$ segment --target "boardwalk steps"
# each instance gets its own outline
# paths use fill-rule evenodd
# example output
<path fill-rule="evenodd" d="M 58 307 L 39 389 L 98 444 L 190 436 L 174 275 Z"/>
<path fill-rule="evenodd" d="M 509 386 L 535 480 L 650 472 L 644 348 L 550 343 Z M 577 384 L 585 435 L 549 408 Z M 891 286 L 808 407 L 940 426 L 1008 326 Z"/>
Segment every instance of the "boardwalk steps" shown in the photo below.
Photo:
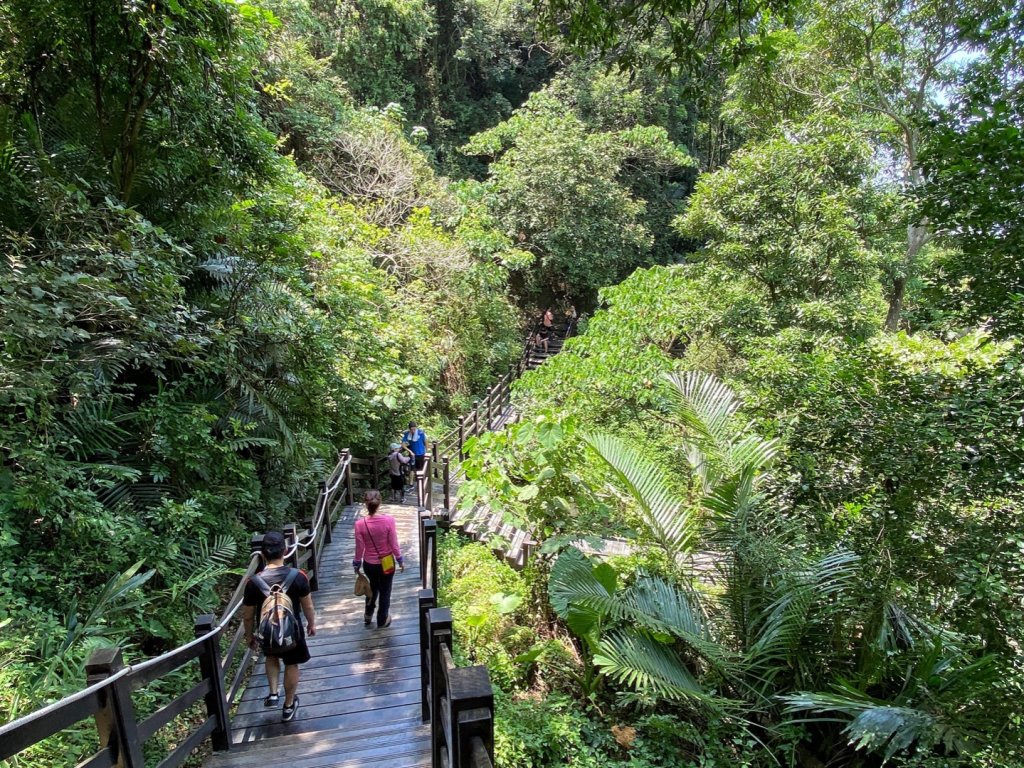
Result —
<path fill-rule="evenodd" d="M 256 666 L 232 720 L 232 743 L 230 751 L 213 754 L 205 764 L 206 768 L 235 768 L 279 764 L 294 768 L 351 768 L 369 766 L 412 768 L 430 765 L 430 727 L 421 720 L 421 682 L 418 610 L 418 512 L 414 506 L 382 505 L 381 512 L 395 516 L 407 571 L 395 575 L 392 608 L 393 624 L 385 629 L 363 627 L 363 598 L 352 595 L 353 524 L 359 508 L 347 507 L 334 530 L 334 539 L 323 552 L 324 566 L 314 601 L 318 634 L 309 640 L 312 659 L 301 667 L 300 706 L 293 721 L 280 723 L 280 707 L 264 708 L 262 702 L 268 691 L 262 661 Z"/>
<path fill-rule="evenodd" d="M 502 515 L 490 512 L 486 507 L 478 506 L 470 510 L 460 510 L 457 505 L 458 479 L 458 474 L 450 485 L 451 507 L 448 511 L 450 525 L 476 541 L 487 543 L 492 542 L 498 545 L 494 549 L 496 555 L 504 559 L 513 567 L 519 569 L 525 567 L 533 542 L 528 531 L 516 528 L 504 521 Z M 550 340 L 547 352 L 535 345 L 528 347 L 524 359 L 524 370 L 532 370 L 562 350 L 568 329 L 564 326 L 556 325 Z M 629 542 L 623 539 L 606 538 L 598 549 L 583 541 L 574 542 L 575 546 L 585 553 L 604 557 L 629 555 L 632 551 Z M 519 416 L 510 399 L 503 402 L 501 410 L 490 420 L 490 429 L 497 432 L 518 421 Z M 437 486 L 433 498 L 443 497 L 443 487 Z"/>

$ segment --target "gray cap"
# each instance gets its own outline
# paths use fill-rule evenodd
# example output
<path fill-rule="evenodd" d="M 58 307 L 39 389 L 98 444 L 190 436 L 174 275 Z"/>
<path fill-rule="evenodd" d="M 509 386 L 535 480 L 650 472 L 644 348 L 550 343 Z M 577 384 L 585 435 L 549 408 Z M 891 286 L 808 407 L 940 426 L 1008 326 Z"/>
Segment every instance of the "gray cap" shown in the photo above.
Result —
<path fill-rule="evenodd" d="M 390 444 L 390 450 L 393 451 L 398 450 L 400 447 L 399 443 L 394 443 L 394 442 Z"/>

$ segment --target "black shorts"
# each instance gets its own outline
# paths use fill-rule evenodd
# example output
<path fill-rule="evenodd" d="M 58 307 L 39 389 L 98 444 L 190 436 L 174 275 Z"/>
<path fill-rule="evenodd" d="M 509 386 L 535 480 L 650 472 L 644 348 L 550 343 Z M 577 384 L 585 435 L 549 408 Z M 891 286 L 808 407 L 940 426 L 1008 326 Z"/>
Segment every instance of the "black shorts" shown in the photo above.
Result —
<path fill-rule="evenodd" d="M 404 477 L 400 474 L 398 475 L 390 475 L 391 485 L 391 489 L 394 491 L 400 491 L 404 490 Z"/>
<path fill-rule="evenodd" d="M 277 656 L 285 666 L 298 665 L 309 661 L 311 657 L 306 640 L 304 628 L 300 635 L 299 643 L 294 649 L 283 654 L 266 654 Z"/>
<path fill-rule="evenodd" d="M 416 470 L 421 470 L 425 464 L 426 458 L 426 454 L 418 454 L 414 456 L 414 465 Z"/>
<path fill-rule="evenodd" d="M 550 333 L 550 329 L 546 327 L 540 327 L 542 328 L 538 331 L 538 335 L 541 340 L 545 340 L 549 338 Z"/>

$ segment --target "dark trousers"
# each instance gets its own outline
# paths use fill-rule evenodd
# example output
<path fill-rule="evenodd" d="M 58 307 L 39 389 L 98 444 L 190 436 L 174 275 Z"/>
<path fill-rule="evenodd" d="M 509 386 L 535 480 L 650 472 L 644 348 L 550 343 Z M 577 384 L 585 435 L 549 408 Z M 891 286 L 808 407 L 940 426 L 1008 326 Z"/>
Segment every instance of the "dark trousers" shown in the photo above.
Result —
<path fill-rule="evenodd" d="M 372 621 L 375 610 L 377 614 L 377 626 L 382 627 L 389 617 L 394 571 L 389 574 L 384 574 L 382 565 L 363 562 L 363 569 L 370 583 L 372 592 L 371 596 L 366 599 L 365 618 Z"/>
<path fill-rule="evenodd" d="M 426 454 L 419 454 L 414 456 L 414 466 L 416 470 L 421 470 L 425 463 L 426 458 Z"/>

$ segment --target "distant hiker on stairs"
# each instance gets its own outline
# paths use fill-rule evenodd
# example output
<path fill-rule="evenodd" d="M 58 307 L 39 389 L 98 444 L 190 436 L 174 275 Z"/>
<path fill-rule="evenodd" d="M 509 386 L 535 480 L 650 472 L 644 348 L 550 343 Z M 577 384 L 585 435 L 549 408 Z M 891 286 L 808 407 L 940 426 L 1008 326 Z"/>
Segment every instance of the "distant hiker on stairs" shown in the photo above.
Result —
<path fill-rule="evenodd" d="M 398 443 L 391 443 L 388 456 L 389 472 L 391 484 L 392 500 L 399 503 L 404 503 L 405 477 L 405 468 L 413 459 L 402 454 L 409 451 Z"/>
<path fill-rule="evenodd" d="M 553 329 L 554 315 L 550 306 L 546 308 L 542 317 L 540 327 L 537 336 L 538 343 L 542 346 L 545 354 L 549 354 L 549 340 Z"/>
<path fill-rule="evenodd" d="M 414 461 L 414 468 L 418 470 L 422 469 L 425 463 L 427 448 L 427 437 L 424 431 L 417 428 L 416 422 L 410 421 L 408 426 L 408 430 L 402 435 L 402 443 L 411 451 Z"/>

